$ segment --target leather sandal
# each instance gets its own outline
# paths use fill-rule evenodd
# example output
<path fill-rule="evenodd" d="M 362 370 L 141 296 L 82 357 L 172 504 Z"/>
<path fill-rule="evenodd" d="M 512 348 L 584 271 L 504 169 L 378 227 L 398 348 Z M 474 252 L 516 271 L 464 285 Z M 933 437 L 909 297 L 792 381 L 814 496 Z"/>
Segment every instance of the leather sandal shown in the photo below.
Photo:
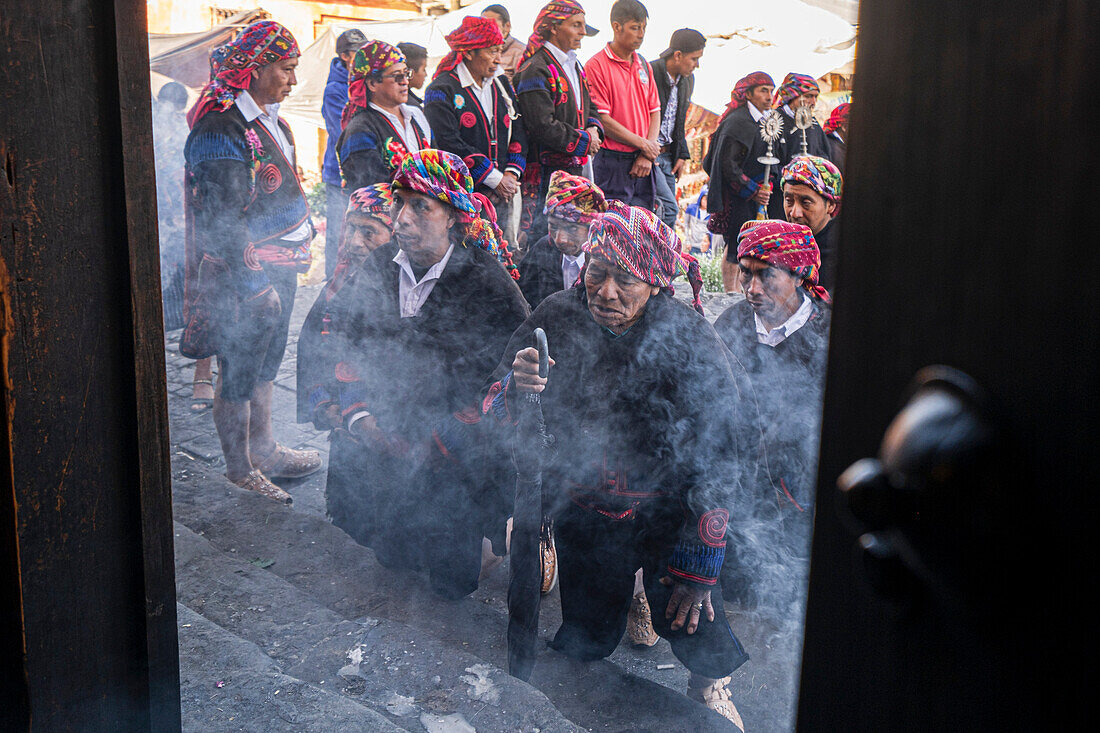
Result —
<path fill-rule="evenodd" d="M 627 631 L 629 640 L 634 646 L 647 648 L 655 645 L 660 638 L 653 628 L 651 610 L 644 591 L 635 595 L 632 600 L 627 619 Z"/>
<path fill-rule="evenodd" d="M 541 584 L 541 594 L 549 594 L 557 583 L 558 575 L 556 552 L 552 533 L 545 527 L 540 540 L 540 562 L 542 579 Z"/>
<path fill-rule="evenodd" d="M 245 478 L 232 482 L 238 487 L 261 494 L 266 497 L 288 505 L 292 503 L 293 499 L 291 495 L 271 482 L 259 469 L 253 469 Z"/>
<path fill-rule="evenodd" d="M 213 397 L 209 398 L 202 398 L 192 395 L 190 408 L 192 412 L 198 414 L 212 408 L 214 401 Z M 214 383 L 212 379 L 193 379 L 193 390 L 196 385 L 210 385 L 212 393 L 214 389 Z"/>
<path fill-rule="evenodd" d="M 728 676 L 713 680 L 702 687 L 697 688 L 691 686 L 691 679 L 687 692 L 687 697 L 700 703 L 731 721 L 736 727 L 744 733 L 744 725 L 740 715 L 732 701 L 732 696 L 728 686 L 732 678 Z"/>
<path fill-rule="evenodd" d="M 295 450 L 277 444 L 271 454 L 259 461 L 253 459 L 252 463 L 255 468 L 267 476 L 274 478 L 299 478 L 310 475 L 321 468 L 322 462 L 319 451 L 313 450 Z"/>

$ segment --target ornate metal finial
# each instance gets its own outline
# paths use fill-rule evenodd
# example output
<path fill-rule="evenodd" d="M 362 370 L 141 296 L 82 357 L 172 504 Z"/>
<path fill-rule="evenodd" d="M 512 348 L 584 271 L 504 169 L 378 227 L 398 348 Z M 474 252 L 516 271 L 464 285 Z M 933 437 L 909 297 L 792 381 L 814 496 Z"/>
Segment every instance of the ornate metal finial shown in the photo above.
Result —
<path fill-rule="evenodd" d="M 759 121 L 760 129 L 760 134 L 763 141 L 767 143 L 767 150 L 765 155 L 757 157 L 757 161 L 765 166 L 762 186 L 770 185 L 771 166 L 778 165 L 781 161 L 774 155 L 773 145 L 782 135 L 783 121 L 780 114 L 774 110 L 768 110 Z M 766 208 L 762 205 L 758 207 L 757 219 L 763 219 L 767 218 Z"/>
<path fill-rule="evenodd" d="M 805 106 L 800 106 L 795 111 L 795 125 L 801 132 L 801 155 L 805 156 L 808 155 L 806 132 L 813 125 L 813 112 L 811 107 Z"/>

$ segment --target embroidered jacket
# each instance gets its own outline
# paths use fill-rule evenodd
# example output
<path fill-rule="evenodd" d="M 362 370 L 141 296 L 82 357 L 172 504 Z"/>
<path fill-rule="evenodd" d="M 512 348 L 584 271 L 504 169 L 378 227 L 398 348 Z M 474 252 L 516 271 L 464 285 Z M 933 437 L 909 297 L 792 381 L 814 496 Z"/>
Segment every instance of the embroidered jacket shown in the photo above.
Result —
<path fill-rule="evenodd" d="M 265 126 L 257 119 L 248 124 L 235 104 L 226 110 L 205 114 L 192 129 L 185 145 L 186 173 L 189 185 L 188 198 L 194 240 L 200 253 L 225 260 L 236 284 L 246 292 L 258 292 L 270 282 L 262 269 L 261 261 L 300 268 L 309 264 L 309 237 L 295 249 L 280 239 L 300 227 L 309 219 L 309 208 L 295 169 Z M 280 118 L 279 123 L 284 135 L 294 144 L 289 127 Z"/>
<path fill-rule="evenodd" d="M 583 105 L 579 108 L 564 69 L 544 46 L 520 67 L 515 78 L 515 87 L 528 138 L 528 163 L 536 161 L 549 169 L 579 168 L 588 154 L 591 138 L 586 128 L 593 126 L 603 129 L 594 111 L 582 67 L 577 72 L 582 87 L 581 94 Z"/>
<path fill-rule="evenodd" d="M 337 140 L 336 147 L 345 189 L 352 191 L 375 183 L 391 181 L 401 161 L 408 153 L 401 136 L 390 121 L 376 109 L 369 106 L 355 114 Z M 429 135 L 414 118 L 412 124 L 421 149 L 430 147 Z"/>
<path fill-rule="evenodd" d="M 525 170 L 527 150 L 527 138 L 523 122 L 515 102 L 516 94 L 506 76 L 499 76 L 491 82 L 493 91 L 493 109 L 492 120 L 488 119 L 479 101 L 471 90 L 462 86 L 456 71 L 452 70 L 441 75 L 431 82 L 425 94 L 424 110 L 434 135 L 434 145 L 438 148 L 456 154 L 464 159 L 476 184 L 483 185 L 494 167 L 503 173 L 510 171 L 519 179 Z"/>
<path fill-rule="evenodd" d="M 546 389 L 539 395 L 548 431 L 555 436 L 555 449 L 543 462 L 544 507 L 556 517 L 569 502 L 616 521 L 672 516 L 667 536 L 652 538 L 654 546 L 669 547 L 668 572 L 680 581 L 707 586 L 715 584 L 723 563 L 734 486 L 753 483 L 756 460 L 750 460 L 752 405 L 740 396 L 745 383 L 734 375 L 725 349 L 712 327 L 688 306 L 663 291 L 650 299 L 640 320 L 620 336 L 614 336 L 591 318 L 583 285 L 548 296 L 512 336 L 481 406 L 503 425 L 515 424 L 516 410 L 511 365 L 517 351 L 531 344 L 534 328 L 544 328 L 555 363 Z"/>

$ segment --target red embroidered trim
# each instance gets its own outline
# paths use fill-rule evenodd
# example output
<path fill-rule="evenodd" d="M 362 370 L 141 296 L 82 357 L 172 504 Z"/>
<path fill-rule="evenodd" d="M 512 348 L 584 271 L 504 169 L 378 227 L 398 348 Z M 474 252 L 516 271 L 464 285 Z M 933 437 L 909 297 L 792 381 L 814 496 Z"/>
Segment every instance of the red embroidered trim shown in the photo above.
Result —
<path fill-rule="evenodd" d="M 358 374 L 354 367 L 346 362 L 339 362 L 334 369 L 336 379 L 341 382 L 348 383 L 358 381 Z"/>
<path fill-rule="evenodd" d="M 784 480 L 780 477 L 780 485 L 784 493 L 788 499 L 800 512 L 804 512 L 806 510 L 798 504 L 790 493 L 785 484 Z"/>
<path fill-rule="evenodd" d="M 478 411 L 476 406 L 471 405 L 453 413 L 453 416 L 459 421 L 465 424 L 470 425 L 476 424 L 480 422 L 480 414 Z"/>
<path fill-rule="evenodd" d="M 708 578 L 688 573 L 669 566 L 668 569 L 670 574 L 704 585 L 715 585 L 717 581 L 717 578 Z"/>
<path fill-rule="evenodd" d="M 700 518 L 698 528 L 699 536 L 705 544 L 711 547 L 724 547 L 725 543 L 724 537 L 727 528 L 729 511 L 724 509 L 713 509 L 703 514 Z"/>

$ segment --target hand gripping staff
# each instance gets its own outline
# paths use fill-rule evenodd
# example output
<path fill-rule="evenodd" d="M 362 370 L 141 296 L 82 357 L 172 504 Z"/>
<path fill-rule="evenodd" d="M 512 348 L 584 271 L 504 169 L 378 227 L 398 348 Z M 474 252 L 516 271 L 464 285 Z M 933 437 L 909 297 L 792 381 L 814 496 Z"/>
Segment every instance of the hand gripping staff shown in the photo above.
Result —
<path fill-rule="evenodd" d="M 509 615 L 508 636 L 508 661 L 510 674 L 525 681 L 529 680 L 537 656 L 539 607 L 541 599 L 540 533 L 543 519 L 542 484 L 542 468 L 552 449 L 554 437 L 547 432 L 539 394 L 524 394 L 516 437 L 513 447 L 513 458 L 517 472 L 513 514 L 508 602 Z M 536 328 L 534 334 L 539 357 L 539 377 L 547 378 L 549 370 L 549 358 L 546 334 L 541 328 Z"/>

